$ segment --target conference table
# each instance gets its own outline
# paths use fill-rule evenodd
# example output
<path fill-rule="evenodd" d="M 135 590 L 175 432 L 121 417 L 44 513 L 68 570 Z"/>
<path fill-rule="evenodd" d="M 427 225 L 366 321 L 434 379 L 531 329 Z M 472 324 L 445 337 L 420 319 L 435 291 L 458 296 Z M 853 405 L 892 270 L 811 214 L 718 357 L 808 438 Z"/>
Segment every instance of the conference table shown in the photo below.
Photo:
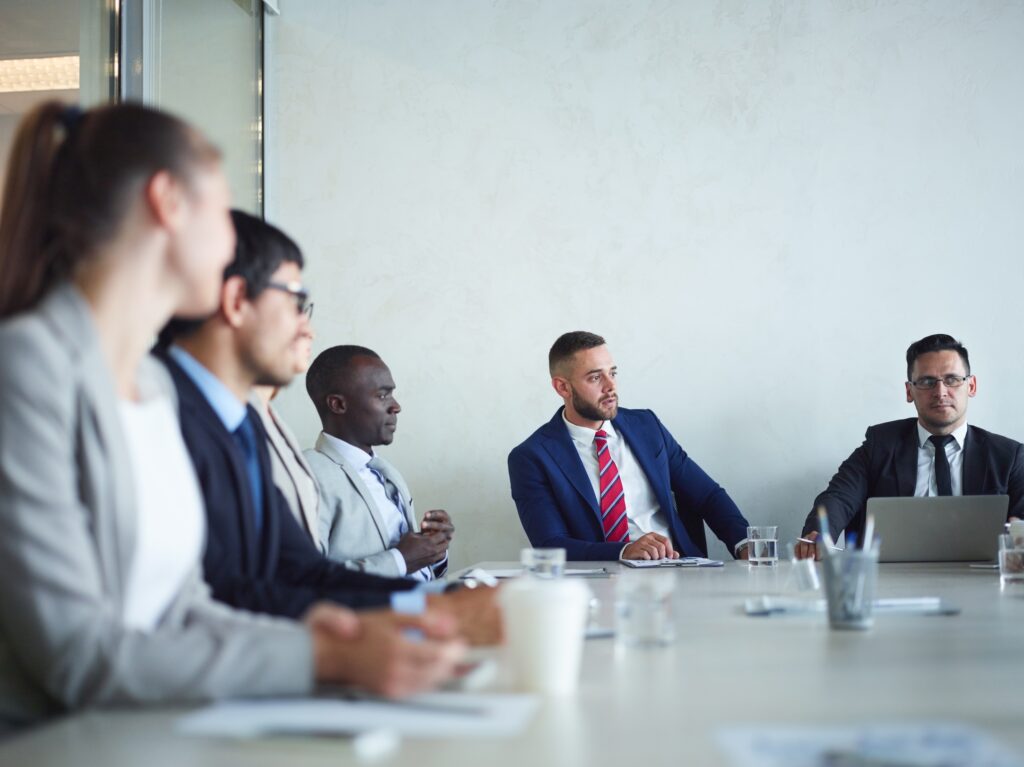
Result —
<path fill-rule="evenodd" d="M 734 728 L 813 728 L 946 722 L 972 727 L 1020 755 L 1024 750 L 1024 586 L 1001 587 L 997 571 L 970 568 L 967 564 L 881 564 L 877 596 L 884 598 L 936 596 L 961 608 L 958 615 L 880 614 L 867 631 L 831 631 L 823 613 L 748 617 L 742 606 L 749 597 L 793 595 L 794 579 L 789 562 L 769 570 L 731 561 L 721 568 L 673 569 L 676 641 L 661 648 L 626 648 L 607 637 L 586 640 L 579 690 L 568 697 L 544 699 L 523 733 L 511 738 L 404 739 L 397 751 L 374 764 L 431 766 L 508 765 L 729 764 L 720 741 Z M 239 740 L 181 735 L 174 726 L 189 709 L 173 707 L 130 711 L 100 710 L 69 716 L 0 744 L 0 765 L 144 765 L 148 767 L 167 765 L 342 765 L 362 763 L 343 740 L 317 737 Z M 599 601 L 598 624 L 614 625 L 614 586 L 624 567 L 615 563 L 568 563 L 568 568 L 604 566 L 610 577 L 585 579 Z M 494 570 L 515 567 L 514 563 L 484 562 L 476 566 Z"/>

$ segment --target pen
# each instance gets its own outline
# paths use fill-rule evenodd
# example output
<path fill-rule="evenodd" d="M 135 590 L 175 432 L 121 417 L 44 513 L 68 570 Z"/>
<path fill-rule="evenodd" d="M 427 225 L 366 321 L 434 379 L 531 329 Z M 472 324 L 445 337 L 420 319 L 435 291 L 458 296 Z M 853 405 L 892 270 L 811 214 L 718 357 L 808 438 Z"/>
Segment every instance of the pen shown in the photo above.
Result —
<path fill-rule="evenodd" d="M 872 548 L 875 522 L 873 514 L 867 514 L 866 523 L 864 532 L 863 547 L 864 549 L 869 550 Z"/>
<path fill-rule="evenodd" d="M 825 551 L 827 552 L 835 548 L 835 543 L 830 534 L 826 509 L 824 506 L 818 506 L 817 511 L 820 531 L 821 541 L 824 546 Z"/>

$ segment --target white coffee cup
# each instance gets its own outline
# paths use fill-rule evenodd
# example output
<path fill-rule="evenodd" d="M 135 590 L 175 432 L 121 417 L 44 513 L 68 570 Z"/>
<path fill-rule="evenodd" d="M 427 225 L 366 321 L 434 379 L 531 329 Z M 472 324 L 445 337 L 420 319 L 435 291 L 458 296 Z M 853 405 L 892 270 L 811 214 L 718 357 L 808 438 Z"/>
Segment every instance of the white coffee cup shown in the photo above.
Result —
<path fill-rule="evenodd" d="M 499 595 L 505 626 L 505 642 L 504 655 L 512 684 L 519 690 L 552 695 L 571 694 L 578 686 L 579 672 L 590 593 L 581 581 L 570 579 L 553 579 L 519 578 L 504 585 Z"/>

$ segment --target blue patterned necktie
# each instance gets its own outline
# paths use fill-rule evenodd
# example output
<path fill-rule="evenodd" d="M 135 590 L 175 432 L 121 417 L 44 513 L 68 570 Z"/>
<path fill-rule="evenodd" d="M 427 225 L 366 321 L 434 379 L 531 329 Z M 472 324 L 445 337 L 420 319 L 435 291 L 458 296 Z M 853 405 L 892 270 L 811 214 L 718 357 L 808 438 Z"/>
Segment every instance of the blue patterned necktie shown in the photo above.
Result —
<path fill-rule="evenodd" d="M 405 506 L 397 487 L 391 480 L 387 478 L 381 469 L 382 465 L 380 459 L 375 456 L 368 462 L 367 467 L 377 478 L 385 489 L 385 493 L 389 499 L 394 503 L 399 512 L 401 517 L 400 534 L 405 535 L 408 531 L 407 515 Z"/>
<path fill-rule="evenodd" d="M 257 537 L 261 535 L 263 519 L 263 493 L 261 472 L 256 434 L 248 412 L 232 435 L 242 451 L 244 457 L 253 503 L 253 521 Z"/>

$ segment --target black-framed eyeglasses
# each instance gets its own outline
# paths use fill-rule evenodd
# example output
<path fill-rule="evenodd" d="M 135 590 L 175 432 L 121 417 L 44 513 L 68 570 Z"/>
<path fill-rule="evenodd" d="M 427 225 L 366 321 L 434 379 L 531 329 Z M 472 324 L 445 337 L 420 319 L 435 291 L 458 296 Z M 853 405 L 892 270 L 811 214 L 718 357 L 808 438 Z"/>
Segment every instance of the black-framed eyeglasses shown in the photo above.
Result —
<path fill-rule="evenodd" d="M 311 321 L 313 315 L 314 303 L 315 302 L 309 301 L 306 305 L 303 311 L 306 317 L 307 321 Z"/>
<path fill-rule="evenodd" d="M 308 314 L 311 318 L 312 310 L 312 302 L 309 301 L 309 291 L 297 282 L 289 282 L 285 283 L 281 282 L 272 281 L 267 283 L 266 287 L 288 293 L 295 298 L 298 313 L 303 314 Z"/>
<path fill-rule="evenodd" d="M 930 390 L 935 388 L 940 380 L 946 388 L 953 389 L 958 388 L 964 384 L 971 376 L 970 375 L 964 376 L 949 374 L 940 378 L 928 376 L 913 380 L 908 382 L 916 389 L 921 390 Z"/>

